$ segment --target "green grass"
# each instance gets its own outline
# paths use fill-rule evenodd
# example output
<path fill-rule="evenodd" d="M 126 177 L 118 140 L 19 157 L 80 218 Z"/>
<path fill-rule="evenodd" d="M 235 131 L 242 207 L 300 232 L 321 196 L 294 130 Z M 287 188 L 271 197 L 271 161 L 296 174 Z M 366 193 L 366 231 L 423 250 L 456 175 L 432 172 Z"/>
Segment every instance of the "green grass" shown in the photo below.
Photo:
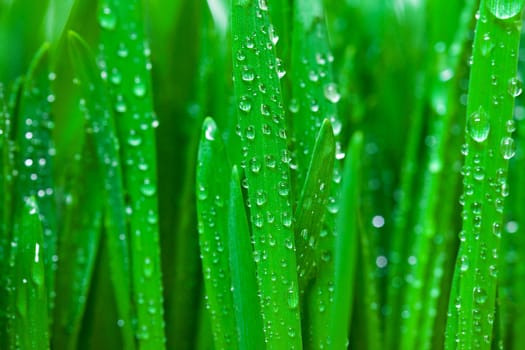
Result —
<path fill-rule="evenodd" d="M 98 0 L 43 1 L 16 0 L 0 2 L 0 349 L 201 349 L 522 349 L 525 345 L 524 199 L 525 115 L 521 82 L 524 67 L 522 32 L 523 0 L 416 1 L 256 0 L 147 1 Z"/>

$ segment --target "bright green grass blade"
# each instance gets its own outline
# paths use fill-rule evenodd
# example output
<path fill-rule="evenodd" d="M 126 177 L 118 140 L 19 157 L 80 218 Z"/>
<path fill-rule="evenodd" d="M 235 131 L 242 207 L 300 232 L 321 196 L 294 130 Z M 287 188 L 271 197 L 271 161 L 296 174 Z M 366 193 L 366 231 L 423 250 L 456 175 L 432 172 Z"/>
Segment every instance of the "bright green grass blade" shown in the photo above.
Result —
<path fill-rule="evenodd" d="M 49 349 L 48 314 L 46 283 L 45 279 L 46 269 L 44 265 L 43 246 L 43 231 L 40 216 L 35 198 L 31 196 L 25 199 L 23 208 L 15 219 L 13 230 L 13 239 L 11 244 L 10 261 L 11 268 L 10 281 L 10 298 L 13 308 L 8 329 L 10 337 L 9 349 L 45 350 Z"/>
<path fill-rule="evenodd" d="M 294 245 L 290 191 L 290 153 L 286 146 L 286 125 L 282 103 L 280 79 L 283 75 L 282 68 L 276 58 L 273 43 L 270 37 L 270 24 L 267 12 L 260 9 L 258 2 L 243 0 L 232 0 L 232 25 L 234 68 L 234 86 L 243 150 L 243 165 L 246 169 L 246 183 L 250 205 L 250 215 L 254 244 L 254 256 L 256 260 L 261 303 L 265 332 L 265 341 L 269 349 L 298 349 L 302 348 L 299 310 L 299 298 Z"/>
<path fill-rule="evenodd" d="M 59 243 L 59 252 L 60 260 L 58 265 L 57 286 L 57 300 L 54 317 L 55 321 L 52 340 L 53 348 L 60 349 L 77 349 L 79 332 L 84 314 L 96 258 L 98 253 L 102 221 L 103 198 L 99 189 L 103 187 L 99 171 L 92 135 L 88 134 L 84 146 L 83 155 L 74 161 L 73 179 L 71 183 L 72 190 L 68 195 L 64 215 L 65 221 Z"/>
<path fill-rule="evenodd" d="M 105 86 L 99 75 L 94 58 L 87 45 L 76 33 L 70 32 L 68 38 L 73 63 L 83 83 L 84 106 L 88 134 L 92 132 L 98 160 L 99 173 L 104 180 L 104 192 L 106 201 L 104 209 L 104 223 L 106 234 L 111 275 L 119 317 L 119 323 L 122 331 L 123 343 L 126 349 L 133 349 L 135 345 L 132 327 L 133 313 L 132 315 L 129 251 L 129 235 L 126 224 L 126 210 L 124 202 L 124 192 L 122 174 L 120 163 L 119 148 L 113 117 Z"/>
<path fill-rule="evenodd" d="M 328 332 L 326 345 L 336 349 L 345 349 L 348 341 L 348 333 L 350 325 L 354 292 L 354 277 L 357 259 L 356 260 L 358 243 L 359 192 L 361 175 L 361 156 L 363 144 L 363 136 L 362 132 L 356 132 L 353 136 L 349 145 L 343 171 L 340 209 L 337 217 L 334 256 L 333 302 L 328 305 L 329 311 L 333 315 L 325 332 Z"/>
<path fill-rule="evenodd" d="M 317 244 L 323 225 L 323 220 L 330 193 L 335 157 L 335 140 L 331 123 L 325 119 L 319 131 L 313 150 L 310 163 L 296 211 L 295 218 L 296 225 L 295 230 L 296 251 L 300 292 L 303 292 L 310 279 L 314 277 L 319 257 L 316 251 Z"/>
<path fill-rule="evenodd" d="M 130 1 L 108 0 L 99 2 L 98 15 L 99 23 L 102 29 L 100 46 L 109 78 L 113 82 L 110 91 L 117 117 L 116 122 L 122 157 L 124 161 L 123 174 L 131 211 L 129 216 L 130 236 L 130 256 L 133 297 L 137 320 L 136 332 L 139 348 L 150 349 L 163 349 L 165 341 L 163 313 L 163 305 L 159 242 L 157 195 L 157 176 L 154 128 L 156 124 L 153 113 L 149 55 L 150 51 L 145 44 L 141 1 L 137 0 Z"/>
<path fill-rule="evenodd" d="M 502 225 L 502 218 L 504 199 L 508 194 L 507 181 L 508 160 L 514 156 L 515 150 L 512 135 L 513 127 L 509 129 L 509 122 L 512 118 L 514 99 L 521 91 L 521 84 L 516 77 L 517 63 L 521 24 L 521 11 L 523 7 L 523 1 L 508 1 L 504 2 L 488 0 L 481 1 L 475 37 L 467 107 L 466 138 L 464 176 L 464 194 L 463 229 L 460 235 L 461 242 L 457 260 L 464 262 L 454 271 L 458 276 L 457 299 L 450 302 L 459 305 L 448 320 L 451 331 L 457 325 L 457 331 L 454 335 L 447 329 L 446 347 L 466 349 L 477 347 L 488 350 L 491 346 L 497 282 L 498 258 Z"/>
<path fill-rule="evenodd" d="M 256 267 L 253 258 L 253 254 L 249 228 L 244 205 L 243 197 L 241 191 L 238 171 L 236 166 L 233 166 L 229 189 L 228 220 L 228 239 L 229 259 L 231 274 L 231 283 L 236 321 L 236 326 L 239 333 L 239 349 L 264 349 L 264 342 L 263 325 L 258 298 L 258 290 L 256 276 Z"/>
<path fill-rule="evenodd" d="M 16 141 L 17 149 L 15 163 L 17 174 L 15 181 L 15 201 L 14 206 L 15 216 L 23 207 L 25 198 L 35 197 L 38 204 L 44 235 L 43 247 L 44 263 L 46 270 L 46 283 L 48 294 L 48 305 L 51 312 L 54 304 L 55 286 L 57 225 L 54 190 L 53 160 L 55 152 L 52 139 L 53 122 L 50 115 L 50 107 L 54 97 L 50 91 L 49 68 L 49 44 L 44 44 L 35 56 L 24 82 L 16 122 Z"/>
<path fill-rule="evenodd" d="M 197 179 L 196 184 L 197 208 L 199 223 L 199 237 L 206 294 L 206 299 L 211 317 L 211 325 L 216 349 L 237 349 L 239 336 L 235 325 L 234 306 L 231 290 L 231 278 L 228 257 L 229 251 L 227 234 L 228 226 L 228 207 L 229 189 L 227 185 L 230 168 L 225 149 L 216 125 L 212 118 L 206 118 L 203 124 L 202 133 L 198 154 Z"/>

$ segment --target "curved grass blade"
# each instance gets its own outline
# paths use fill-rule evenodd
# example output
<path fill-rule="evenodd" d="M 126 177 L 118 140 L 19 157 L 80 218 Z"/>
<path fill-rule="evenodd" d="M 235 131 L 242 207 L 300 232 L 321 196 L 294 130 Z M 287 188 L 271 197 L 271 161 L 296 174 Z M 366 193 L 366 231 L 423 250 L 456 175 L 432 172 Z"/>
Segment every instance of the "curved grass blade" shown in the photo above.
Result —
<path fill-rule="evenodd" d="M 334 256 L 333 302 L 328 306 L 333 317 L 325 332 L 328 332 L 327 341 L 334 349 L 341 349 L 346 348 L 351 317 L 354 292 L 354 277 L 356 266 L 357 247 L 359 243 L 358 238 L 359 198 L 361 163 L 361 156 L 363 144 L 363 134 L 358 131 L 353 136 L 348 148 L 345 166 L 343 172 L 340 210 L 337 217 Z"/>
<path fill-rule="evenodd" d="M 99 189 L 103 187 L 99 169 L 92 135 L 88 133 L 82 157 L 75 161 L 72 185 L 72 192 L 68 195 L 70 199 L 66 204 L 64 215 L 65 222 L 59 244 L 59 254 L 61 258 L 58 265 L 57 286 L 57 303 L 55 309 L 54 320 L 55 318 L 52 341 L 53 348 L 60 349 L 77 349 L 80 329 L 85 310 L 92 277 L 100 243 L 103 204 Z"/>
<path fill-rule="evenodd" d="M 325 119 L 319 131 L 315 145 L 312 154 L 310 163 L 295 215 L 295 234 L 299 289 L 302 293 L 309 281 L 313 278 L 317 265 L 317 261 L 320 257 L 317 256 L 316 247 L 324 222 L 323 220 L 330 192 L 335 158 L 335 140 L 331 123 Z"/>
<path fill-rule="evenodd" d="M 253 258 L 249 227 L 244 207 L 243 197 L 241 191 L 238 171 L 236 166 L 234 166 L 231 175 L 229 192 L 228 221 L 228 239 L 229 259 L 231 274 L 234 307 L 236 320 L 236 325 L 239 332 L 239 349 L 264 349 L 264 343 L 263 324 L 261 318 L 260 306 L 257 299 L 258 291 L 256 276 L 256 267 Z"/>
<path fill-rule="evenodd" d="M 215 123 L 211 118 L 206 118 L 203 124 L 201 139 L 199 146 L 196 189 L 200 247 L 206 292 L 206 299 L 211 318 L 211 325 L 216 349 L 237 349 L 239 336 L 235 324 L 234 305 L 231 290 L 231 278 L 228 257 L 230 253 L 228 243 L 228 208 L 229 189 L 227 185 L 230 167 L 226 155 L 226 151 Z"/>
<path fill-rule="evenodd" d="M 283 110 L 280 79 L 283 75 L 282 67 L 276 56 L 271 36 L 270 23 L 267 11 L 261 10 L 258 2 L 242 0 L 232 0 L 232 18 L 234 87 L 243 149 L 243 164 L 246 168 L 246 182 L 249 200 L 251 204 L 250 215 L 254 244 L 254 257 L 256 261 L 266 345 L 270 349 L 298 349 L 302 348 L 299 308 L 299 298 L 293 235 L 289 162 L 290 154 L 286 144 L 286 123 Z"/>
<path fill-rule="evenodd" d="M 104 221 L 110 266 L 111 278 L 113 285 L 124 345 L 126 349 L 135 349 L 135 342 L 132 328 L 133 312 L 131 302 L 131 290 L 129 252 L 129 235 L 126 223 L 126 210 L 124 202 L 124 191 L 119 152 L 119 143 L 117 139 L 113 116 L 105 86 L 99 75 L 94 58 L 87 45 L 75 32 L 69 32 L 68 37 L 73 64 L 83 83 L 84 106 L 88 133 L 92 133 L 97 156 L 100 176 L 104 179 L 104 190 L 105 198 L 104 209 Z"/>
<path fill-rule="evenodd" d="M 50 115 L 51 102 L 54 98 L 50 90 L 49 67 L 49 44 L 44 44 L 36 54 L 30 67 L 23 85 L 19 108 L 17 114 L 15 142 L 17 146 L 15 157 L 15 165 L 17 173 L 14 186 L 15 191 L 14 206 L 15 216 L 20 215 L 19 211 L 23 208 L 25 199 L 32 196 L 36 198 L 42 223 L 44 238 L 43 245 L 44 263 L 46 270 L 46 283 L 48 294 L 48 304 L 50 312 L 53 310 L 55 290 L 55 276 L 57 257 L 56 249 L 57 235 L 57 223 L 54 190 L 53 160 L 55 151 L 52 140 L 53 122 Z"/>
<path fill-rule="evenodd" d="M 511 125 L 514 97 L 521 93 L 521 85 L 516 76 L 523 1 L 506 1 L 485 0 L 480 3 L 479 15 L 474 42 L 474 49 L 467 106 L 464 178 L 464 194 L 463 229 L 460 235 L 461 240 L 458 261 L 463 262 L 456 267 L 455 274 L 458 275 L 457 300 L 450 300 L 457 306 L 452 315 L 448 320 L 446 347 L 464 349 L 473 348 L 490 349 L 492 340 L 497 282 L 498 258 L 502 225 L 502 216 L 505 198 L 508 194 L 507 181 L 508 160 L 514 156 L 515 151 Z M 453 332 L 457 323 L 457 332 Z"/>
<path fill-rule="evenodd" d="M 43 256 L 43 231 L 40 215 L 35 198 L 32 196 L 25 199 L 23 208 L 16 217 L 13 228 L 13 240 L 11 245 L 10 260 L 11 269 L 10 280 L 10 299 L 14 309 L 10 319 L 8 330 L 10 337 L 9 349 L 49 350 L 48 313 L 46 283 L 45 276 L 46 272 Z"/>
<path fill-rule="evenodd" d="M 159 245 L 157 177 L 154 127 L 156 126 L 152 102 L 149 54 L 149 49 L 145 43 L 142 13 L 142 2 L 138 0 L 124 2 L 117 0 L 106 0 L 99 2 L 99 23 L 102 29 L 100 46 L 107 73 L 113 83 L 110 90 L 114 108 L 117 115 L 116 123 L 122 158 L 124 162 L 123 170 L 124 182 L 129 199 L 127 203 L 132 210 L 129 216 L 130 236 L 130 256 L 133 298 L 137 316 L 136 335 L 140 348 L 148 348 L 163 349 L 165 341 L 163 313 L 163 303 Z"/>

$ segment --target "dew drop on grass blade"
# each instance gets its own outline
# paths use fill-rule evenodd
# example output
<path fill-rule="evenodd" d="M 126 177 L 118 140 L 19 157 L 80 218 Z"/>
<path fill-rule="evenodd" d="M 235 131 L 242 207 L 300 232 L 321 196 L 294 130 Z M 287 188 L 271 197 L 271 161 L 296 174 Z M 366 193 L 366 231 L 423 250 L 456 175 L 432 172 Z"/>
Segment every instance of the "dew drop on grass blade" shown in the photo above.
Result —
<path fill-rule="evenodd" d="M 247 192 L 250 203 L 250 220 L 252 228 L 254 244 L 254 257 L 256 261 L 262 311 L 267 347 L 271 349 L 298 349 L 302 348 L 299 308 L 299 297 L 297 277 L 290 188 L 290 152 L 287 148 L 286 131 L 286 123 L 283 110 L 280 79 L 284 74 L 281 63 L 277 60 L 270 36 L 270 23 L 267 11 L 261 10 L 259 2 L 242 0 L 232 0 L 233 68 L 235 97 L 243 150 L 243 159 L 242 164 L 245 168 Z"/>
<path fill-rule="evenodd" d="M 50 114 L 51 104 L 55 98 L 50 90 L 49 59 L 49 44 L 44 44 L 36 54 L 31 64 L 23 85 L 17 113 L 15 141 L 17 145 L 17 151 L 15 155 L 15 167 L 18 174 L 14 181 L 15 196 L 13 205 L 14 215 L 20 215 L 19 211 L 23 208 L 25 199 L 34 196 L 38 204 L 44 235 L 43 247 L 44 265 L 46 269 L 46 284 L 48 292 L 48 305 L 51 312 L 54 304 L 55 286 L 57 226 L 56 210 L 55 205 L 53 162 L 55 151 L 52 139 L 52 134 L 54 125 Z"/>
<path fill-rule="evenodd" d="M 10 292 L 9 299 L 12 306 L 10 312 L 8 330 L 10 336 L 8 349 L 44 350 L 49 349 L 48 312 L 48 305 L 45 275 L 47 271 L 44 265 L 43 227 L 41 221 L 41 215 L 38 209 L 36 200 L 34 196 L 25 198 L 21 210 L 16 214 L 13 229 L 13 238 L 10 251 Z"/>
<path fill-rule="evenodd" d="M 99 173 L 103 179 L 103 188 L 99 189 L 98 195 L 104 195 L 104 225 L 108 251 L 111 275 L 119 317 L 119 322 L 122 333 L 122 340 L 126 349 L 135 349 L 135 342 L 131 327 L 133 318 L 131 302 L 131 290 L 129 252 L 129 234 L 126 224 L 126 211 L 124 201 L 124 191 L 122 173 L 120 162 L 119 148 L 112 111 L 105 84 L 101 79 L 94 58 L 87 45 L 75 32 L 69 32 L 68 39 L 71 57 L 75 69 L 81 80 L 83 100 L 81 100 L 81 106 L 84 110 L 87 129 L 92 135 L 98 162 Z"/>
<path fill-rule="evenodd" d="M 137 320 L 135 330 L 139 347 L 163 349 L 165 345 L 162 286 L 161 276 L 158 221 L 157 192 L 157 173 L 155 143 L 155 116 L 152 103 L 152 90 L 150 72 L 151 67 L 149 47 L 145 40 L 142 2 L 138 0 L 127 1 L 105 0 L 98 4 L 98 20 L 102 29 L 100 48 L 109 80 L 113 81 L 109 89 L 116 115 L 116 123 L 121 155 L 123 160 L 123 177 L 129 200 L 128 204 L 131 210 L 129 217 L 130 235 L 130 256 L 133 297 Z"/>
<path fill-rule="evenodd" d="M 335 349 L 345 349 L 348 341 L 348 332 L 350 325 L 354 292 L 354 278 L 357 259 L 357 248 L 359 243 L 358 230 L 359 204 L 359 193 L 361 174 L 361 156 L 363 144 L 363 134 L 359 130 L 353 135 L 348 148 L 342 178 L 341 202 L 339 212 L 337 216 L 334 256 L 333 302 L 328 305 L 332 317 L 330 321 L 329 334 L 326 343 Z"/>
<path fill-rule="evenodd" d="M 499 268 L 499 254 L 501 235 L 494 233 L 494 229 L 503 225 L 504 198 L 508 195 L 507 184 L 508 161 L 516 154 L 512 130 L 507 129 L 507 122 L 511 120 L 515 97 L 521 93 L 521 86 L 517 76 L 517 55 L 519 46 L 523 1 L 509 1 L 483 0 L 480 5 L 474 44 L 467 105 L 464 177 L 464 200 L 463 223 L 458 260 L 468 259 L 469 265 L 464 268 L 458 264 L 454 273 L 458 275 L 457 300 L 449 300 L 458 306 L 448 320 L 451 326 L 457 323 L 459 327 L 454 335 L 447 331 L 446 344 L 448 348 L 472 348 L 491 349 L 493 322 L 486 321 L 494 318 L 496 295 L 498 276 L 492 272 Z M 481 167 L 484 176 L 475 176 L 477 167 Z"/>
<path fill-rule="evenodd" d="M 60 259 L 58 265 L 57 284 L 57 302 L 55 308 L 52 342 L 53 348 L 68 350 L 77 349 L 80 331 L 91 284 L 92 276 L 100 242 L 102 222 L 103 194 L 100 190 L 103 186 L 92 134 L 87 134 L 83 147 L 83 154 L 73 161 L 72 170 L 70 175 L 72 179 L 68 185 L 65 207 L 63 213 L 64 222 L 58 247 Z"/>

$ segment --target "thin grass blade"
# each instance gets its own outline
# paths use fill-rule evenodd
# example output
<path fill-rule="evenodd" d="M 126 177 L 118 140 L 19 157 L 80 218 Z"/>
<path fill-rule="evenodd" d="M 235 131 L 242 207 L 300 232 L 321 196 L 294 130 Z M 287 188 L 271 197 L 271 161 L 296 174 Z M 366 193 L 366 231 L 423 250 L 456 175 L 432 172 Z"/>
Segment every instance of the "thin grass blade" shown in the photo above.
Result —
<path fill-rule="evenodd" d="M 508 193 L 507 171 L 509 159 L 515 155 L 515 147 L 509 122 L 512 118 L 514 99 L 521 91 L 521 84 L 516 76 L 523 1 L 511 1 L 503 2 L 491 0 L 481 1 L 476 31 L 467 105 L 464 180 L 464 195 L 463 228 L 460 236 L 461 240 L 458 261 L 462 262 L 456 269 L 458 283 L 457 300 L 451 302 L 457 306 L 452 315 L 448 320 L 451 325 L 457 324 L 457 333 L 447 332 L 446 347 L 451 348 L 467 349 L 472 348 L 490 349 L 492 341 L 496 295 L 497 273 L 500 263 L 498 259 L 503 221 L 504 200 Z"/>
<path fill-rule="evenodd" d="M 9 349 L 45 350 L 49 349 L 48 312 L 47 296 L 43 248 L 43 228 L 35 197 L 31 196 L 25 199 L 23 209 L 18 213 L 13 226 L 13 239 L 11 244 L 10 261 L 11 268 L 10 279 L 10 299 L 14 309 L 10 315 L 8 331 L 10 338 Z"/>
<path fill-rule="evenodd" d="M 160 257 L 158 219 L 158 206 L 155 126 L 157 125 L 153 109 L 151 79 L 150 74 L 151 64 L 149 60 L 150 50 L 145 41 L 142 2 L 138 0 L 124 2 L 119 0 L 104 0 L 98 4 L 98 20 L 102 29 L 100 50 L 105 63 L 105 69 L 110 78 L 117 77 L 117 84 L 112 84 L 109 89 L 116 114 L 116 123 L 121 155 L 123 160 L 123 175 L 128 197 L 127 205 L 132 209 L 129 216 L 130 238 L 130 259 L 133 300 L 137 319 L 135 330 L 139 348 L 152 349 L 163 349 L 165 345 L 162 287 Z"/>
<path fill-rule="evenodd" d="M 68 37 L 73 64 L 83 84 L 84 107 L 87 129 L 87 133 L 92 133 L 98 161 L 99 173 L 103 179 L 103 192 L 105 196 L 104 211 L 104 224 L 106 235 L 111 275 L 123 341 L 126 349 L 135 349 L 135 344 L 132 326 L 133 314 L 131 302 L 131 291 L 129 251 L 129 234 L 127 226 L 122 171 L 120 164 L 119 145 L 114 124 L 112 111 L 105 85 L 101 79 L 94 58 L 87 45 L 76 33 L 70 32 Z"/>
<path fill-rule="evenodd" d="M 315 276 L 318 260 L 321 258 L 317 252 L 317 243 L 319 239 L 324 222 L 324 217 L 329 198 L 334 168 L 335 154 L 335 140 L 331 123 L 325 118 L 319 132 L 313 150 L 310 163 L 296 211 L 295 218 L 296 225 L 295 230 L 296 251 L 300 292 L 304 292 L 307 284 Z"/>
<path fill-rule="evenodd" d="M 50 92 L 49 66 L 49 44 L 44 44 L 36 54 L 25 79 L 17 113 L 15 142 L 17 146 L 15 154 L 15 166 L 17 173 L 14 184 L 15 194 L 13 208 L 15 216 L 20 215 L 25 199 L 32 196 L 37 199 L 44 235 L 43 248 L 47 293 L 50 313 L 53 309 L 55 292 L 55 280 L 57 256 L 57 223 L 55 197 L 53 161 L 55 153 L 52 137 L 54 124 L 50 114 L 51 104 L 55 96 Z"/>
<path fill-rule="evenodd" d="M 243 150 L 242 166 L 246 168 L 246 183 L 250 205 L 250 219 L 254 243 L 254 256 L 256 263 L 265 334 L 265 341 L 269 349 L 302 349 L 299 309 L 299 298 L 292 216 L 290 192 L 290 152 L 287 148 L 286 131 L 286 123 L 283 110 L 280 79 L 284 74 L 281 63 L 277 60 L 271 36 L 270 22 L 267 11 L 256 1 L 232 0 L 232 19 L 234 88 Z"/>

